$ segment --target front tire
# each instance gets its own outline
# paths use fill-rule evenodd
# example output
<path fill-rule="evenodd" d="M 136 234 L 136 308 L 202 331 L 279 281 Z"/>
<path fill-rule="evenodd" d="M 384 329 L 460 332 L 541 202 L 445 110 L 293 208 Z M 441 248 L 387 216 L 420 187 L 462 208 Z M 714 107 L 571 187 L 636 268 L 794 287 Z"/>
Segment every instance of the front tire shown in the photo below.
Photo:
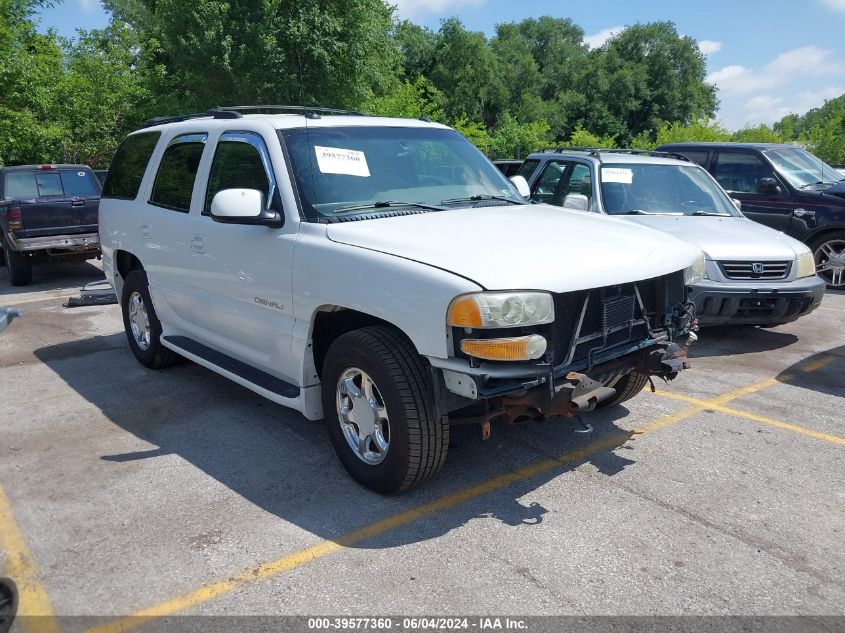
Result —
<path fill-rule="evenodd" d="M 839 290 L 845 289 L 845 232 L 839 231 L 824 235 L 812 243 L 810 247 L 815 260 L 817 273 L 827 284 L 827 288 Z"/>
<path fill-rule="evenodd" d="M 125 329 L 130 348 L 138 361 L 143 365 L 152 369 L 161 369 L 175 364 L 180 358 L 176 353 L 162 345 L 160 340 L 162 329 L 151 301 L 146 273 L 142 270 L 134 270 L 129 273 L 124 281 L 121 300 L 121 304 Z"/>
<path fill-rule="evenodd" d="M 363 485 L 382 494 L 397 494 L 418 486 L 434 476 L 444 464 L 449 444 L 449 422 L 437 416 L 434 410 L 430 373 L 427 367 L 408 341 L 389 327 L 369 327 L 347 333 L 337 339 L 328 350 L 322 373 L 322 397 L 324 414 L 332 444 L 341 462 L 352 477 Z"/>
<path fill-rule="evenodd" d="M 648 382 L 648 376 L 635 370 L 621 377 L 613 387 L 617 391 L 615 395 L 601 402 L 596 406 L 599 408 L 604 408 L 618 405 L 634 397 L 639 394 Z"/>

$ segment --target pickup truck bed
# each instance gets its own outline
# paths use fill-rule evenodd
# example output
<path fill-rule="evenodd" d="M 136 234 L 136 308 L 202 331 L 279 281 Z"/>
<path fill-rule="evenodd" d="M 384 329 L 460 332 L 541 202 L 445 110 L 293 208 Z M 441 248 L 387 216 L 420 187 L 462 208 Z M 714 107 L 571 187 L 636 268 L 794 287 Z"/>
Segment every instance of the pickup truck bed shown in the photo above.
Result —
<path fill-rule="evenodd" d="M 9 167 L 0 170 L 0 263 L 9 266 L 9 277 L 13 286 L 31 284 L 33 260 L 58 259 L 81 261 L 99 256 L 98 213 L 101 185 L 91 169 L 84 165 L 32 165 Z"/>

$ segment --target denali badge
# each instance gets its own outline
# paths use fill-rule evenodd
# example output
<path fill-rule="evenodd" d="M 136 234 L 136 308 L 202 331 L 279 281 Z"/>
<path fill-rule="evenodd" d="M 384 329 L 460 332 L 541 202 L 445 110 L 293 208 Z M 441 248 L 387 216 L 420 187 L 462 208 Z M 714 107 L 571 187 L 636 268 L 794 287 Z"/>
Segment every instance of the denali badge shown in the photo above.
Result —
<path fill-rule="evenodd" d="M 254 300 L 256 303 L 267 307 L 272 308 L 279 310 L 284 310 L 284 307 L 276 302 L 271 300 L 259 297 L 255 297 Z"/>
<path fill-rule="evenodd" d="M 754 274 L 762 274 L 764 271 L 764 267 L 762 263 L 752 263 L 752 270 Z"/>

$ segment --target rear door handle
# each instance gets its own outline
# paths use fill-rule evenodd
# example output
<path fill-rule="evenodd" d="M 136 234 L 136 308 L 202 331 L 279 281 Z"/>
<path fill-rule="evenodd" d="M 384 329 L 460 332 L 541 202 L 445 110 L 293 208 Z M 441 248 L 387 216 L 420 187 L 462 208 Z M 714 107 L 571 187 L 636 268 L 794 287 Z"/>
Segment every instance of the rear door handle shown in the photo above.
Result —
<path fill-rule="evenodd" d="M 191 242 L 191 251 L 198 253 L 205 253 L 206 244 L 205 237 L 201 235 L 193 235 Z"/>
<path fill-rule="evenodd" d="M 142 238 L 147 239 L 149 239 L 151 235 L 151 225 L 147 223 L 141 225 L 140 230 Z"/>

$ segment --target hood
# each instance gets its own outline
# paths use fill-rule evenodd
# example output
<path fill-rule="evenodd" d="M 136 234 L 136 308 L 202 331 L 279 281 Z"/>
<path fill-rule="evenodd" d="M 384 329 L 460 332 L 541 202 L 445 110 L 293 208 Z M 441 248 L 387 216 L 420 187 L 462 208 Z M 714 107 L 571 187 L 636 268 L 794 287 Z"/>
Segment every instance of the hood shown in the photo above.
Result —
<path fill-rule="evenodd" d="M 695 244 L 704 251 L 708 259 L 719 261 L 730 260 L 779 261 L 792 260 L 807 250 L 805 246 L 791 237 L 743 217 L 684 216 L 670 215 L 625 216 L 626 221 L 660 230 Z"/>
<path fill-rule="evenodd" d="M 823 193 L 837 196 L 845 199 L 845 179 L 827 188 L 822 190 Z"/>
<path fill-rule="evenodd" d="M 449 271 L 471 280 L 486 289 L 530 289 L 564 292 L 612 285 L 656 277 L 686 268 L 701 254 L 698 248 L 669 236 L 613 218 L 543 205 L 483 207 L 329 224 L 326 233 L 332 241 L 395 255 Z"/>

